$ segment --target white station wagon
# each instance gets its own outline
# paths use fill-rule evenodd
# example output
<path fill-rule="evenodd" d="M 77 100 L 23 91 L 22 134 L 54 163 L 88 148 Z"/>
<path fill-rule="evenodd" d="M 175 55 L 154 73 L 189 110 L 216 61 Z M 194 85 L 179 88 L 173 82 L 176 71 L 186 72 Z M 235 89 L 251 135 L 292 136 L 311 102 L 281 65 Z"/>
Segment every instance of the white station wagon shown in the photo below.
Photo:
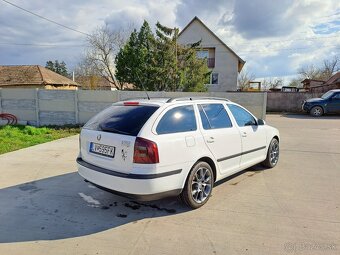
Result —
<path fill-rule="evenodd" d="M 185 203 L 192 208 L 197 208 L 205 204 L 211 195 L 213 186 L 215 182 L 261 162 L 267 167 L 271 168 L 277 164 L 279 157 L 279 130 L 265 124 L 263 120 L 257 118 L 243 107 L 226 99 L 194 97 L 192 98 L 177 98 L 167 99 L 163 98 L 137 99 L 115 103 L 89 120 L 83 128 L 80 135 L 80 152 L 77 160 L 79 174 L 88 181 L 100 188 L 117 194 L 141 201 L 154 200 L 170 196 L 180 196 Z"/>

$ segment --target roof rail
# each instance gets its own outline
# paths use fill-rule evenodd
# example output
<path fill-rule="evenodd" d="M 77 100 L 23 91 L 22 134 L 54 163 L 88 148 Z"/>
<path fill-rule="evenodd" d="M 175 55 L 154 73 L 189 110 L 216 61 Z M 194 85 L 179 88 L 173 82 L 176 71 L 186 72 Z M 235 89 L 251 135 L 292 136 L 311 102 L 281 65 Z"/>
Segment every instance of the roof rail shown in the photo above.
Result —
<path fill-rule="evenodd" d="M 164 99 L 169 99 L 169 97 L 149 97 L 151 98 L 145 97 L 130 97 L 132 98 L 128 98 L 120 100 L 121 101 L 136 100 L 141 100 L 146 99 L 144 100 L 158 99 L 162 99 L 166 100 Z"/>
<path fill-rule="evenodd" d="M 146 96 L 144 97 L 134 97 L 123 99 L 121 101 L 136 100 L 144 99 L 149 100 Z"/>
<path fill-rule="evenodd" d="M 217 100 L 230 101 L 229 99 L 216 97 L 180 97 L 176 98 L 171 98 L 166 101 L 166 103 L 168 103 L 178 101 L 186 101 L 190 100 L 188 101 L 201 100 Z"/>

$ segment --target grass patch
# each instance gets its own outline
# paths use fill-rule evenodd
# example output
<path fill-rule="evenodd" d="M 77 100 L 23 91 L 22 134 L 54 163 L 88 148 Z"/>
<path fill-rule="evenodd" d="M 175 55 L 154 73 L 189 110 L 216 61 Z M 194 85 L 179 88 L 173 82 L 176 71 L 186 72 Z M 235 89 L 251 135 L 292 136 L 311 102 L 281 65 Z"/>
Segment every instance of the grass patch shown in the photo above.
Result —
<path fill-rule="evenodd" d="M 73 135 L 79 134 L 81 128 L 77 127 L 38 127 L 18 125 L 13 126 L 7 125 L 5 126 L 0 126 L 0 154 L 6 153 L 12 151 L 31 146 L 47 142 L 61 138 Z"/>

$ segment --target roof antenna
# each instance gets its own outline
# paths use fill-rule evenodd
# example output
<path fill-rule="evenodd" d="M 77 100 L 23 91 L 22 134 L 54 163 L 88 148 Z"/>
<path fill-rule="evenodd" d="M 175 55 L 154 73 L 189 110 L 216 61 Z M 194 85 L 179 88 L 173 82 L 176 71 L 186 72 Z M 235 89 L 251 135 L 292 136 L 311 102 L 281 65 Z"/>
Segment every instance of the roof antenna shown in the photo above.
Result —
<path fill-rule="evenodd" d="M 136 72 L 136 76 L 140 83 L 144 92 L 145 92 L 148 100 L 150 100 L 150 98 L 142 82 L 141 81 L 141 80 L 137 74 Z M 127 67 L 125 67 L 125 68 L 131 72 L 131 68 Z"/>

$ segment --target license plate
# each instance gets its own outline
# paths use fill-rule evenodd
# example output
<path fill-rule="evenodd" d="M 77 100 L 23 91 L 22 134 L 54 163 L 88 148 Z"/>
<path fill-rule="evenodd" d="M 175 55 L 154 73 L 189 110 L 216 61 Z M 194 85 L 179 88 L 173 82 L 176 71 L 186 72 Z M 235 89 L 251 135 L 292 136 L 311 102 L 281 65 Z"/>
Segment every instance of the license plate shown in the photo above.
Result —
<path fill-rule="evenodd" d="M 91 142 L 90 145 L 90 152 L 93 153 L 113 158 L 115 155 L 115 148 L 116 147 L 112 146 L 101 144 Z"/>

